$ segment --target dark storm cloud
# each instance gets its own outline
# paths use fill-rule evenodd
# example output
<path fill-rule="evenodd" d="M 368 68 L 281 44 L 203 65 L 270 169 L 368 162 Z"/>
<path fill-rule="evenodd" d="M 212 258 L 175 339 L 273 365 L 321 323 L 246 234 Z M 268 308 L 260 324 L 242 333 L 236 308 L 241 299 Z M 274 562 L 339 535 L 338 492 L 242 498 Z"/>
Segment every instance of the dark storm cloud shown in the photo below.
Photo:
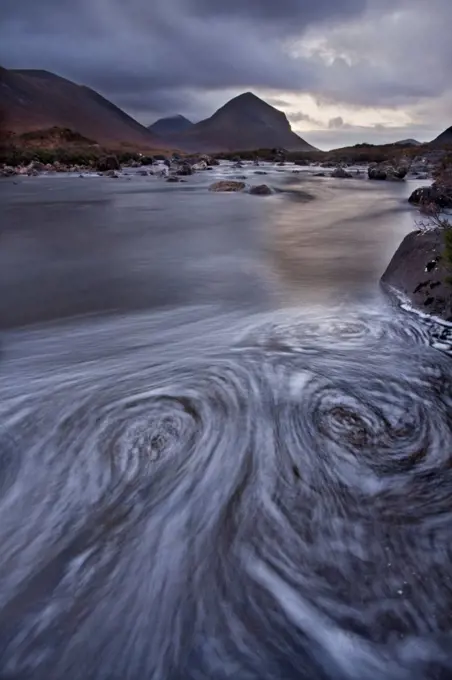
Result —
<path fill-rule="evenodd" d="M 45 68 L 93 87 L 145 122 L 163 114 L 180 112 L 196 119 L 208 115 L 229 97 L 246 89 L 271 90 L 277 100 L 279 93 L 309 93 L 325 102 L 362 106 L 399 106 L 442 95 L 450 88 L 449 75 L 452 64 L 452 45 L 449 28 L 452 24 L 452 1 L 435 0 L 434 7 L 425 0 L 246 0 L 230 0 L 226 3 L 213 0 L 14 0 L 0 0 L 0 63 L 8 67 Z M 306 46 L 314 39 L 310 50 L 297 49 Z"/>
<path fill-rule="evenodd" d="M 303 112 L 299 111 L 300 112 L 289 113 L 288 117 L 291 123 L 307 122 L 312 124 L 316 126 L 321 126 L 322 124 L 320 121 Z"/>
<path fill-rule="evenodd" d="M 259 23 L 270 22 L 273 26 L 284 25 L 295 31 L 317 22 L 334 21 L 338 19 L 345 20 L 349 16 L 357 15 L 366 9 L 369 0 L 231 0 L 226 3 L 209 0 L 188 0 L 188 6 L 196 15 L 204 17 L 227 18 L 233 16 Z"/>
<path fill-rule="evenodd" d="M 339 129 L 344 127 L 345 123 L 344 124 L 344 119 L 340 116 L 333 118 L 329 120 L 328 127 L 330 129 Z"/>
<path fill-rule="evenodd" d="M 359 15 L 367 5 L 366 0 L 238 0 L 226 3 L 197 0 L 129 0 L 126 4 L 119 0 L 27 0 L 1 0 L 0 59 L 9 66 L 42 67 L 65 74 L 99 88 L 122 102 L 128 100 L 131 91 L 157 91 L 161 88 L 180 88 L 221 89 L 227 87 L 260 87 L 296 89 L 312 86 L 318 77 L 309 62 L 297 63 L 284 52 L 282 41 L 293 32 L 301 35 L 311 24 Z"/>

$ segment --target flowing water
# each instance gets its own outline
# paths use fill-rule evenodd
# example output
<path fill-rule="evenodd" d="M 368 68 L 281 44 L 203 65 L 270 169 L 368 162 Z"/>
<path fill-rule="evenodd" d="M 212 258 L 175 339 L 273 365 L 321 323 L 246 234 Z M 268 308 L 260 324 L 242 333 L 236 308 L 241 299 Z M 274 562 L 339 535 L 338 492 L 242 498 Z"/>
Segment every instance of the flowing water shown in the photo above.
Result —
<path fill-rule="evenodd" d="M 193 177 L 184 185 L 167 185 L 153 178 L 33 178 L 0 184 L 5 219 L 0 234 L 0 466 L 0 679 L 199 680 L 396 680 L 451 677 L 452 409 L 450 331 L 400 309 L 379 290 L 378 279 L 398 244 L 414 223 L 406 201 L 410 186 L 322 179 L 270 168 L 266 181 L 280 191 L 268 198 L 207 193 L 207 175 Z"/>

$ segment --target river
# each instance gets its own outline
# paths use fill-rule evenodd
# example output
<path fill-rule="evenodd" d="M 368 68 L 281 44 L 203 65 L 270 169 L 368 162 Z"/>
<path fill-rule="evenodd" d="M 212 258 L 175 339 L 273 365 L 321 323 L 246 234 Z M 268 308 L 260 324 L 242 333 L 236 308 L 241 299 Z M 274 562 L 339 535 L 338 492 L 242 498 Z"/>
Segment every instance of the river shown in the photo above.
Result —
<path fill-rule="evenodd" d="M 411 680 L 451 678 L 452 387 L 451 331 L 404 310 L 380 290 L 378 280 L 416 215 L 406 202 L 413 182 L 397 184 L 313 177 L 310 170 L 270 167 L 266 177 L 255 176 L 253 166 L 239 171 L 223 166 L 172 185 L 154 177 L 89 178 L 45 176 L 0 182 L 3 219 L 0 228 L 0 679 L 10 680 Z M 236 173 L 270 184 L 276 192 L 270 197 L 208 193 L 208 182 Z"/>

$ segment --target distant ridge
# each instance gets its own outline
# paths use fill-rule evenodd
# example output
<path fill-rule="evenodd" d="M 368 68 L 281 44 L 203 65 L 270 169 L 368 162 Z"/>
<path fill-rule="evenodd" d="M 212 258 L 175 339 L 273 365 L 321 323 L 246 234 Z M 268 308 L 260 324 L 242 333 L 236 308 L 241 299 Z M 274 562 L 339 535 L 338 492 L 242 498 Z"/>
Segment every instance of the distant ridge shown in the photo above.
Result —
<path fill-rule="evenodd" d="M 403 146 L 420 146 L 423 144 L 422 143 L 414 139 L 409 138 L 411 139 L 406 139 L 395 142 L 396 145 Z"/>
<path fill-rule="evenodd" d="M 192 122 L 184 116 L 179 114 L 172 116 L 158 119 L 154 124 L 148 126 L 148 130 L 155 134 L 162 136 L 166 136 L 181 133 L 193 126 Z"/>
<path fill-rule="evenodd" d="M 105 145 L 127 145 L 146 148 L 162 148 L 163 144 L 161 140 L 115 105 L 90 88 L 76 84 L 69 80 L 44 70 L 8 70 L 0 67 L 0 109 L 2 116 L 2 126 L 8 131 L 19 133 L 56 127 L 71 129 L 90 139 Z"/>

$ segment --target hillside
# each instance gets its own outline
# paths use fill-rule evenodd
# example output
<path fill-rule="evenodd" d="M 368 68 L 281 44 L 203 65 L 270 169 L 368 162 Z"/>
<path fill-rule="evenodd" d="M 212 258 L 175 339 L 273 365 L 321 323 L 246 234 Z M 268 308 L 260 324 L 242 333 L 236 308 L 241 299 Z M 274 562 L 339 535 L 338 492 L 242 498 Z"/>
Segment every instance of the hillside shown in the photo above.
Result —
<path fill-rule="evenodd" d="M 76 84 L 66 79 L 46 71 L 32 70 L 7 70 L 0 67 L 0 109 L 2 116 L 2 126 L 7 131 L 21 133 L 56 127 L 71 129 L 90 139 L 107 146 L 119 145 L 148 148 L 162 148 L 163 144 L 161 140 L 119 108 L 90 88 Z"/>
<path fill-rule="evenodd" d="M 157 135 L 164 137 L 184 132 L 188 129 L 193 126 L 192 122 L 180 114 L 174 116 L 162 118 L 158 120 L 152 125 L 148 126 L 148 130 Z"/>
<path fill-rule="evenodd" d="M 452 126 L 451 126 L 442 133 L 435 139 L 431 142 L 432 145 L 439 146 L 446 146 L 451 145 L 452 147 Z"/>
<path fill-rule="evenodd" d="M 420 146 L 423 144 L 417 140 L 410 138 L 406 139 L 395 142 L 396 145 L 401 146 Z"/>
<path fill-rule="evenodd" d="M 289 121 L 284 113 L 274 108 L 253 94 L 248 92 L 229 101 L 209 118 L 193 125 L 181 134 L 173 135 L 169 138 L 174 145 L 188 151 L 210 152 L 221 151 L 236 151 L 263 148 L 282 148 L 295 151 L 310 151 L 316 149 L 292 131 Z"/>

